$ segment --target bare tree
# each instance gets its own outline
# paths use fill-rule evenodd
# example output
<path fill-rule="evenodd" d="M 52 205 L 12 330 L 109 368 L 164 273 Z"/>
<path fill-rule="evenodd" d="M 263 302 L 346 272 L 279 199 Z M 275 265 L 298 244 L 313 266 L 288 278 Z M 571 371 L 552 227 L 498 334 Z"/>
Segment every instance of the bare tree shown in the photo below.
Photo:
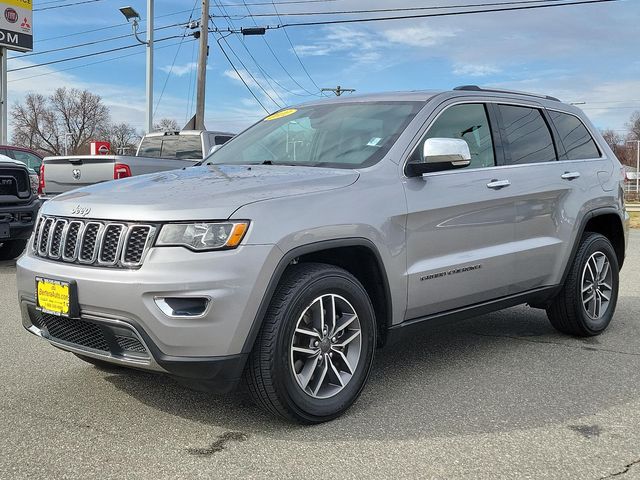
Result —
<path fill-rule="evenodd" d="M 180 129 L 178 122 L 174 119 L 167 118 L 163 118 L 152 126 L 155 131 L 179 131 Z"/>
<path fill-rule="evenodd" d="M 101 102 L 101 97 L 86 90 L 59 88 L 48 98 L 40 94 L 27 94 L 23 104 L 16 103 L 13 107 L 11 113 L 14 125 L 13 136 L 13 141 L 16 145 L 23 146 L 51 155 L 61 155 L 64 149 L 65 139 L 70 154 L 75 154 L 80 150 L 86 148 L 90 141 L 96 139 L 103 132 L 107 130 L 109 123 L 109 109 Z"/>
<path fill-rule="evenodd" d="M 110 142 L 112 151 L 119 154 L 127 154 L 135 152 L 142 135 L 131 125 L 125 122 L 110 125 L 103 137 Z"/>
<path fill-rule="evenodd" d="M 635 111 L 631 116 L 629 121 L 626 125 L 626 127 L 629 131 L 628 140 L 640 140 L 640 111 Z"/>
<path fill-rule="evenodd" d="M 606 129 L 601 132 L 603 137 L 621 163 L 627 165 L 635 165 L 635 158 L 632 150 L 625 140 L 625 136 L 611 129 Z"/>

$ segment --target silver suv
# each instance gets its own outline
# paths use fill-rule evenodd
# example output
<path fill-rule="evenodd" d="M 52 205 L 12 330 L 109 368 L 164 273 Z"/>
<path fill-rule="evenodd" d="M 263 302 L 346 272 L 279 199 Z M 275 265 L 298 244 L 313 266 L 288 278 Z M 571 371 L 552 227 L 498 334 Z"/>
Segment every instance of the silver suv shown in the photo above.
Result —
<path fill-rule="evenodd" d="M 628 217 L 623 203 L 621 166 L 603 139 L 581 111 L 550 97 L 464 86 L 451 91 L 396 93 L 325 100 L 278 111 L 231 140 L 200 166 L 95 185 L 62 195 L 44 204 L 27 252 L 18 261 L 18 290 L 24 325 L 29 331 L 91 363 L 127 366 L 165 373 L 193 387 L 227 391 L 243 379 L 256 402 L 270 412 L 295 421 L 313 424 L 337 417 L 355 401 L 366 383 L 376 348 L 435 319 L 456 320 L 524 303 L 546 310 L 553 327 L 571 336 L 599 335 L 613 318 L 618 292 L 618 274 L 625 257 Z"/>

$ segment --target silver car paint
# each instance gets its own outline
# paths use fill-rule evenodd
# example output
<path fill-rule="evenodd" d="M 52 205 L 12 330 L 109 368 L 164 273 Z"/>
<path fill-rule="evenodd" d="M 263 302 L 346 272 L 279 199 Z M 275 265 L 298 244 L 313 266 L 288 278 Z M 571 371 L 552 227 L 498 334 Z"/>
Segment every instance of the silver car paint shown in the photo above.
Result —
<path fill-rule="evenodd" d="M 233 219 L 251 219 L 250 229 L 240 248 L 225 252 L 194 253 L 179 247 L 152 248 L 141 269 L 133 271 L 67 265 L 37 258 L 30 248 L 18 262 L 18 291 L 22 301 L 33 301 L 35 275 L 76 279 L 82 309 L 133 319 L 145 329 L 164 353 L 179 356 L 221 356 L 240 352 L 278 262 L 292 249 L 324 240 L 365 238 L 376 246 L 389 280 L 393 323 L 537 287 L 558 285 L 585 214 L 601 206 L 615 207 L 623 219 L 627 217 L 617 188 L 604 189 L 602 185 L 614 185 L 622 179 L 616 158 L 578 109 L 555 102 L 536 100 L 541 106 L 574 113 L 587 123 L 604 154 L 604 159 L 441 172 L 408 179 L 404 174 L 404 164 L 437 113 L 450 102 L 511 102 L 525 105 L 532 100 L 517 95 L 459 92 L 417 92 L 331 100 L 335 103 L 395 99 L 425 101 L 425 107 L 408 126 L 383 160 L 374 166 L 356 171 L 282 166 L 208 166 L 129 179 L 73 191 L 46 203 L 43 214 L 69 216 L 76 205 L 92 209 L 87 218 L 150 221 Z M 213 307 L 207 316 L 198 320 L 168 319 L 152 301 L 154 294 L 205 294 L 213 298 Z M 489 190 L 485 184 L 492 179 L 505 177 L 512 181 L 509 189 Z M 429 274 L 480 264 L 480 268 L 429 280 Z M 580 181 L 565 181 L 559 175 L 568 170 L 580 170 Z"/>

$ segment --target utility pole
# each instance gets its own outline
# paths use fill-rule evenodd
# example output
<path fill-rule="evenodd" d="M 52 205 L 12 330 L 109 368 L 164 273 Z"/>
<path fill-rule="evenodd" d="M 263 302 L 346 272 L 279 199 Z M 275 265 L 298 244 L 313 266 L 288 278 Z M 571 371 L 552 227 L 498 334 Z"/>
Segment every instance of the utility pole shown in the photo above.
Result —
<path fill-rule="evenodd" d="M 206 73 L 208 53 L 209 0 L 202 0 L 202 5 L 200 27 L 199 48 L 199 52 L 197 72 L 197 88 L 196 93 L 197 97 L 196 106 L 195 129 L 204 131 L 206 80 Z"/>
<path fill-rule="evenodd" d="M 153 60 L 154 24 L 154 0 L 147 0 L 147 14 L 146 47 L 147 51 L 146 62 L 146 130 L 148 134 L 153 131 Z"/>
<path fill-rule="evenodd" d="M 321 91 L 324 92 L 332 92 L 337 96 L 341 96 L 341 94 L 346 92 L 348 93 L 352 93 L 356 91 L 355 89 L 344 89 L 339 85 L 335 88 L 322 88 Z"/>

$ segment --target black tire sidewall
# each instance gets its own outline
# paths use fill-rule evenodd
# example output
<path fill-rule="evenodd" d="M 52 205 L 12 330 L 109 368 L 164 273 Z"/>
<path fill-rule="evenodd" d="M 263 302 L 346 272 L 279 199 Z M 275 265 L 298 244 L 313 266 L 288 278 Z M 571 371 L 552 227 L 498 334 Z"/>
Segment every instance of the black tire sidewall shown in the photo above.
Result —
<path fill-rule="evenodd" d="M 588 246 L 582 251 L 574 266 L 574 274 L 575 278 L 574 287 L 578 290 L 574 292 L 575 304 L 575 308 L 581 323 L 586 332 L 592 335 L 598 334 L 605 330 L 611 321 L 615 311 L 619 290 L 619 267 L 616 254 L 610 242 L 603 235 L 595 235 L 587 240 Z M 600 319 L 596 320 L 592 319 L 586 312 L 582 300 L 582 277 L 584 268 L 586 263 L 593 253 L 600 251 L 606 255 L 609 262 L 612 273 L 612 293 L 606 313 Z"/>
<path fill-rule="evenodd" d="M 341 414 L 356 400 L 365 384 L 371 367 L 375 347 L 376 337 L 375 317 L 371 303 L 364 288 L 346 272 L 335 269 L 321 274 L 298 288 L 282 312 L 281 325 L 275 350 L 274 375 L 278 390 L 283 397 L 283 402 L 295 411 L 296 416 L 310 422 L 326 421 Z M 304 310 L 317 298 L 328 293 L 340 295 L 350 302 L 355 309 L 360 321 L 362 343 L 360 360 L 353 376 L 345 388 L 333 397 L 326 399 L 316 399 L 303 392 L 296 380 L 289 361 L 290 346 L 297 321 Z"/>

